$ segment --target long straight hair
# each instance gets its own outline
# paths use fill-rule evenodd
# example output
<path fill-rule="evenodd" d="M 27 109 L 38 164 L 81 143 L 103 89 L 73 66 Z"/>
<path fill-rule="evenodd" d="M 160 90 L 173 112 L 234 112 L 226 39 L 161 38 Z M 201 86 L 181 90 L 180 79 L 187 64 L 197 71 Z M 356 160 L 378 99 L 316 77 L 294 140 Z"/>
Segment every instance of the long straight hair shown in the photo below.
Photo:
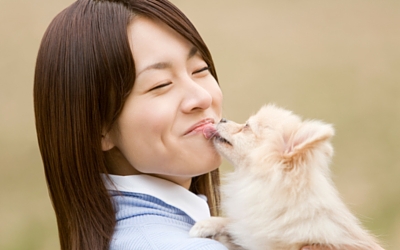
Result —
<path fill-rule="evenodd" d="M 116 223 L 113 205 L 100 174 L 107 173 L 105 155 L 101 148 L 101 135 L 103 130 L 111 127 L 118 117 L 124 105 L 126 99 L 133 87 L 135 78 L 135 67 L 128 38 L 127 29 L 134 15 L 140 15 L 159 20 L 165 23 L 198 48 L 203 58 L 209 66 L 211 74 L 217 79 L 214 65 L 210 52 L 195 28 L 182 12 L 167 0 L 78 0 L 55 17 L 44 34 L 37 57 L 34 84 L 34 106 L 37 135 L 48 187 L 57 220 L 61 249 L 65 250 L 108 249 Z M 212 215 L 218 215 L 220 198 L 214 186 L 219 185 L 219 172 L 217 170 L 201 176 L 194 177 L 190 189 L 193 193 L 201 193 L 207 196 Z"/>

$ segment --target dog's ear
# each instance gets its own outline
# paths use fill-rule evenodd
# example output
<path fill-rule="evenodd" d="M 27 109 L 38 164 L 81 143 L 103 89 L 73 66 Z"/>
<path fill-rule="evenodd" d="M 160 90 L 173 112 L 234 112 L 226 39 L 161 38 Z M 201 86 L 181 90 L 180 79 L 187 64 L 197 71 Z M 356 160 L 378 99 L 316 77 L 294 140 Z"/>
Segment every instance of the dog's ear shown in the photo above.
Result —
<path fill-rule="evenodd" d="M 285 147 L 283 156 L 286 163 L 293 163 L 288 165 L 291 169 L 295 163 L 300 163 L 303 161 L 305 161 L 307 156 L 324 143 L 330 140 L 334 134 L 334 130 L 332 125 L 323 123 L 319 121 L 304 121 L 300 126 L 285 142 Z M 325 153 L 331 154 L 331 148 L 329 148 L 329 152 Z"/>

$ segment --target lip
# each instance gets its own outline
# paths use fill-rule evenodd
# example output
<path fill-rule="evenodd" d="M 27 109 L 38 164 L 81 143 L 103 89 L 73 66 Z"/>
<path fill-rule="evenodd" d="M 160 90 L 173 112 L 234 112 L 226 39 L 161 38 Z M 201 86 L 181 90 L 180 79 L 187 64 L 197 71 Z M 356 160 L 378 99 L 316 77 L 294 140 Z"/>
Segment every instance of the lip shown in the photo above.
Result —
<path fill-rule="evenodd" d="M 214 119 L 210 118 L 206 118 L 198 122 L 189 128 L 184 134 L 185 135 L 191 134 L 191 133 L 199 131 L 202 131 L 202 128 L 207 125 L 209 124 L 213 124 L 215 123 Z"/>

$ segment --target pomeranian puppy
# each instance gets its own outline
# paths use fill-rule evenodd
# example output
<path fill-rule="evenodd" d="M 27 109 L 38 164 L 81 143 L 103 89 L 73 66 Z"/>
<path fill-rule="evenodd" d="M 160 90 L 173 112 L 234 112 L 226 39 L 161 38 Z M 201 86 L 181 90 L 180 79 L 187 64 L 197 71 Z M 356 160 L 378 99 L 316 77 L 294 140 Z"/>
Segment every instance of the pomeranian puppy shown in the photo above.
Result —
<path fill-rule="evenodd" d="M 335 132 L 331 125 L 312 120 L 303 121 L 297 116 L 288 111 L 273 105 L 267 105 L 262 108 L 244 124 L 238 124 L 231 121 L 222 120 L 213 131 L 209 129 L 204 133 L 213 138 L 215 149 L 234 166 L 234 171 L 226 176 L 221 187 L 222 199 L 222 211 L 225 217 L 215 217 L 196 223 L 189 233 L 193 237 L 205 237 L 217 239 L 223 243 L 230 249 L 263 250 L 298 250 L 305 245 L 318 244 L 337 249 L 382 250 L 373 236 L 363 229 L 359 221 L 349 210 L 341 199 L 330 177 L 329 165 L 333 152 L 330 140 Z"/>

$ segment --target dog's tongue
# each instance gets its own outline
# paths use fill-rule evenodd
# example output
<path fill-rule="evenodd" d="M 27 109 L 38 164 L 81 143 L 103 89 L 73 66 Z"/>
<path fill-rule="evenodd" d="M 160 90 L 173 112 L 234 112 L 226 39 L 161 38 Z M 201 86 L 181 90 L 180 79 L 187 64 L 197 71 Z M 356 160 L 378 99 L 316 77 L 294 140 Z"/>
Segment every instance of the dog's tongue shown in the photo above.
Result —
<path fill-rule="evenodd" d="M 217 131 L 213 124 L 209 124 L 205 126 L 204 126 L 202 131 L 205 138 L 208 139 L 212 138 L 213 137 L 217 134 Z"/>

